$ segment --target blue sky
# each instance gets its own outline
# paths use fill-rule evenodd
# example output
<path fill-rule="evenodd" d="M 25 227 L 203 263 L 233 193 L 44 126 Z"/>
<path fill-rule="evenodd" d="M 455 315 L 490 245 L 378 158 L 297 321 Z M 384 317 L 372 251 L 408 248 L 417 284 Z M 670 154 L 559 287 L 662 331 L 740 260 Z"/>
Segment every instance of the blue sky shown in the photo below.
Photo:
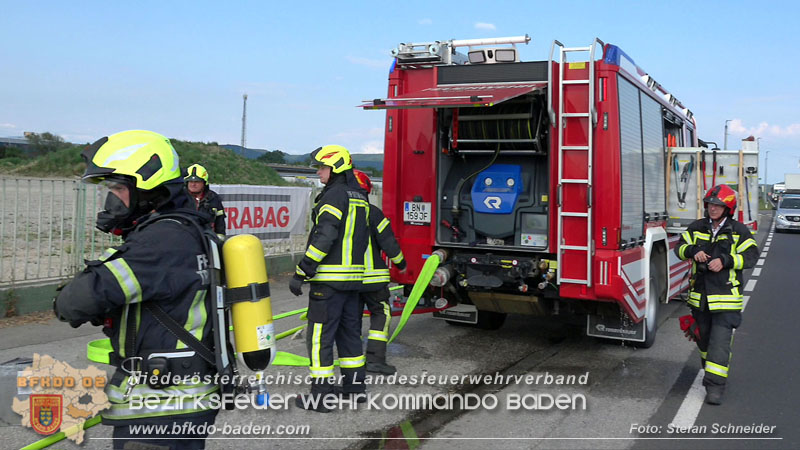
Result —
<path fill-rule="evenodd" d="M 595 36 L 620 47 L 695 113 L 701 138 L 723 144 L 725 120 L 730 118 L 728 148 L 739 148 L 739 140 L 751 134 L 761 138 L 761 150 L 769 150 L 769 182 L 781 181 L 784 172 L 800 172 L 800 59 L 797 55 L 800 9 L 797 2 L 693 1 L 520 1 L 286 2 L 90 1 L 62 2 L 0 0 L 0 136 L 19 136 L 25 131 L 54 132 L 73 142 L 86 142 L 128 128 L 150 129 L 178 139 L 236 144 L 240 142 L 242 93 L 248 93 L 248 147 L 304 153 L 326 143 L 340 143 L 355 152 L 382 152 L 383 113 L 354 107 L 362 100 L 385 96 L 391 49 L 401 42 L 530 35 L 533 42 L 519 48 L 523 60 L 546 60 L 553 38 L 571 46 L 588 45 Z"/>

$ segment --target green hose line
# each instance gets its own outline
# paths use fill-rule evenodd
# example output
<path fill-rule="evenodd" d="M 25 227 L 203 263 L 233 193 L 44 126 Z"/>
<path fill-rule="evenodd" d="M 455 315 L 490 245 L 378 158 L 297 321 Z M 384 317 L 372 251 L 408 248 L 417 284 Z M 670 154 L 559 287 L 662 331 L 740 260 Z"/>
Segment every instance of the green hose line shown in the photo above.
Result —
<path fill-rule="evenodd" d="M 300 367 L 305 366 L 309 366 L 310 362 L 309 358 L 291 353 L 280 351 L 278 351 L 271 365 L 278 366 L 296 366 Z M 338 360 L 334 362 L 338 366 Z"/>
<path fill-rule="evenodd" d="M 440 257 L 436 254 L 432 254 L 427 259 L 413 287 L 410 295 L 401 315 L 401 319 L 388 342 L 391 343 L 403 328 L 417 305 L 440 263 Z"/>
<path fill-rule="evenodd" d="M 273 316 L 273 320 L 276 320 L 294 315 L 301 314 L 307 312 L 308 308 L 302 308 L 296 310 L 284 313 L 283 313 Z"/>
<path fill-rule="evenodd" d="M 276 335 L 276 340 L 279 340 L 284 338 L 290 335 L 292 335 L 298 331 L 306 327 L 308 325 L 304 324 L 283 332 Z"/>
<path fill-rule="evenodd" d="M 59 432 L 24 447 L 20 450 L 40 450 L 64 439 L 69 436 L 74 434 L 79 431 L 80 425 L 75 425 L 64 431 Z M 101 422 L 101 416 L 97 415 L 85 421 L 82 425 L 83 431 Z"/>
<path fill-rule="evenodd" d="M 282 318 L 289 317 L 294 315 L 303 314 L 301 317 L 301 320 L 305 320 L 306 314 L 308 308 L 302 308 L 300 309 L 291 311 L 283 313 L 273 316 L 273 320 L 277 320 Z M 229 331 L 233 331 L 234 329 L 232 325 L 229 326 Z"/>
<path fill-rule="evenodd" d="M 401 315 L 400 321 L 394 331 L 389 341 L 390 344 L 402 330 L 412 314 L 440 263 L 439 255 L 433 254 L 426 261 L 413 287 L 410 295 Z M 278 351 L 272 365 L 289 366 L 309 366 L 309 358 L 286 352 Z M 294 333 L 306 325 L 302 325 L 291 330 L 281 333 L 276 337 L 279 339 Z M 398 290 L 403 288 L 403 286 L 396 286 L 389 289 L 392 290 Z M 338 359 L 333 363 L 338 366 Z"/>

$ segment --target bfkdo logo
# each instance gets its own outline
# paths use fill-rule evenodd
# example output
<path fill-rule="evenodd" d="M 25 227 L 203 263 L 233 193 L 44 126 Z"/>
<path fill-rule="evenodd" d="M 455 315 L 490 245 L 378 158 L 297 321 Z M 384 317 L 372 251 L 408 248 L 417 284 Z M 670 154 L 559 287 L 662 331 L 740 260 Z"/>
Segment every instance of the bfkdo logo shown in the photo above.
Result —
<path fill-rule="evenodd" d="M 63 400 L 62 395 L 48 394 L 34 394 L 30 396 L 30 422 L 33 429 L 37 432 L 44 435 L 48 435 L 57 431 L 62 424 Z"/>
<path fill-rule="evenodd" d="M 84 440 L 84 423 L 108 408 L 110 404 L 104 390 L 107 383 L 106 372 L 94 366 L 89 366 L 85 369 L 77 369 L 66 363 L 45 355 L 33 354 L 32 365 L 17 373 L 17 394 L 12 401 L 11 409 L 21 416 L 20 425 L 32 428 L 37 434 L 50 435 L 60 431 L 65 433 L 65 437 L 79 444 Z"/>

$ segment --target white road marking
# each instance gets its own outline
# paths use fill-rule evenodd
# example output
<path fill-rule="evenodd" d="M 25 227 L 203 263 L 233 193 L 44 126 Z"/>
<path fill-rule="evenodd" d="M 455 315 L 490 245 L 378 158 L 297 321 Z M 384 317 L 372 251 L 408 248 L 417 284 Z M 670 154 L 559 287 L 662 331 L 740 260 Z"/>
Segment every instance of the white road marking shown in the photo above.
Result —
<path fill-rule="evenodd" d="M 766 260 L 762 258 L 757 261 L 756 265 L 760 266 L 764 264 L 765 261 Z"/>
<path fill-rule="evenodd" d="M 760 274 L 762 270 L 762 268 L 758 267 L 760 268 L 757 268 L 753 269 L 752 273 L 753 274 L 751 275 L 755 277 L 760 276 Z"/>
<path fill-rule="evenodd" d="M 696 419 L 704 402 L 705 390 L 702 384 L 702 380 L 704 375 L 704 370 L 700 369 L 687 394 L 671 423 L 676 427 L 689 428 L 694 425 Z"/>
<path fill-rule="evenodd" d="M 744 289 L 745 292 L 748 292 L 753 291 L 757 283 L 757 280 L 751 279 L 750 281 L 749 279 Z"/>
<path fill-rule="evenodd" d="M 749 300 L 750 296 L 743 296 L 743 306 L 742 311 L 743 313 L 746 307 Z M 735 328 L 734 331 L 735 333 Z"/>

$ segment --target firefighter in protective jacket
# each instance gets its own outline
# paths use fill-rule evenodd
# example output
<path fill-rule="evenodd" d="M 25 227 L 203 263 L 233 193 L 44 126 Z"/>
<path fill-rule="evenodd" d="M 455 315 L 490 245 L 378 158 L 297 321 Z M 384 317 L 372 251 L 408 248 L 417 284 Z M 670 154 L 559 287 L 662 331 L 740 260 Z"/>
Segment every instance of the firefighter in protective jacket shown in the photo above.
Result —
<path fill-rule="evenodd" d="M 126 131 L 102 138 L 83 151 L 87 166 L 83 181 L 98 184 L 98 188 L 106 192 L 104 211 L 98 213 L 97 226 L 100 230 L 123 236 L 124 244 L 108 249 L 98 260 L 87 261 L 86 268 L 59 292 L 54 302 L 54 310 L 59 319 L 77 327 L 86 322 L 104 326 L 103 332 L 110 337 L 113 350 L 109 361 L 117 367 L 105 390 L 112 407 L 102 413 L 103 423 L 114 426 L 114 448 L 122 448 L 127 441 L 136 441 L 140 438 L 161 438 L 142 442 L 177 448 L 202 448 L 205 436 L 199 434 L 157 435 L 140 436 L 131 434 L 128 424 L 169 424 L 170 430 L 177 424 L 184 427 L 213 423 L 217 412 L 210 399 L 219 388 L 203 379 L 207 375 L 212 379 L 215 371 L 209 363 L 198 357 L 157 319 L 154 307 L 158 308 L 181 325 L 207 347 L 213 347 L 209 304 L 205 302 L 208 289 L 202 236 L 190 222 L 207 226 L 209 217 L 193 210 L 184 191 L 177 155 L 167 137 L 148 131 Z M 163 378 L 165 374 L 181 377 L 198 373 L 199 381 L 173 384 Z M 133 409 L 133 399 L 162 397 L 159 403 Z M 171 400 L 184 395 L 182 402 Z M 169 212 L 171 217 L 158 219 Z"/>
<path fill-rule="evenodd" d="M 325 186 L 317 198 L 312 213 L 313 226 L 308 239 L 307 249 L 290 283 L 290 291 L 297 296 L 302 294 L 301 286 L 304 281 L 310 282 L 307 341 L 311 375 L 314 380 L 310 396 L 298 396 L 296 403 L 299 407 L 328 413 L 329 408 L 316 402 L 334 393 L 333 379 L 334 375 L 333 343 L 336 342 L 343 381 L 341 392 L 347 395 L 363 393 L 365 364 L 360 335 L 362 311 L 359 307 L 359 296 L 364 276 L 364 258 L 369 238 L 369 206 L 365 193 L 360 188 L 353 174 L 350 154 L 343 146 L 327 145 L 311 153 L 312 162 L 320 167 L 317 172 Z"/>
<path fill-rule="evenodd" d="M 378 206 L 370 204 L 369 218 L 370 226 L 370 238 L 365 259 L 365 268 L 363 286 L 360 296 L 362 311 L 365 304 L 370 312 L 370 326 L 367 344 L 366 359 L 366 371 L 387 374 L 392 374 L 396 372 L 396 368 L 386 363 L 386 353 L 391 315 L 389 300 L 390 294 L 388 287 L 390 280 L 389 269 L 381 256 L 382 250 L 385 254 L 400 271 L 405 271 L 406 264 L 400 247 L 394 235 L 389 221 Z M 354 168 L 354 174 L 361 187 L 367 194 L 371 194 L 372 186 L 371 179 L 364 173 Z"/>
<path fill-rule="evenodd" d="M 693 260 L 691 285 L 688 302 L 699 329 L 700 338 L 697 344 L 705 371 L 703 383 L 707 392 L 705 401 L 710 404 L 720 404 L 729 371 L 733 330 L 740 325 L 743 300 L 741 292 L 743 280 L 742 271 L 755 265 L 759 254 L 756 243 L 747 227 L 732 218 L 736 208 L 736 193 L 728 185 L 717 185 L 708 190 L 704 198 L 706 217 L 690 224 L 682 235 L 674 251 L 681 260 Z"/>
<path fill-rule="evenodd" d="M 184 179 L 188 193 L 194 200 L 196 209 L 204 212 L 212 217 L 212 228 L 216 233 L 224 236 L 226 231 L 225 217 L 225 213 L 223 205 L 219 195 L 214 191 L 209 189 L 209 175 L 207 170 L 199 164 L 194 164 L 188 167 L 186 175 Z"/>

